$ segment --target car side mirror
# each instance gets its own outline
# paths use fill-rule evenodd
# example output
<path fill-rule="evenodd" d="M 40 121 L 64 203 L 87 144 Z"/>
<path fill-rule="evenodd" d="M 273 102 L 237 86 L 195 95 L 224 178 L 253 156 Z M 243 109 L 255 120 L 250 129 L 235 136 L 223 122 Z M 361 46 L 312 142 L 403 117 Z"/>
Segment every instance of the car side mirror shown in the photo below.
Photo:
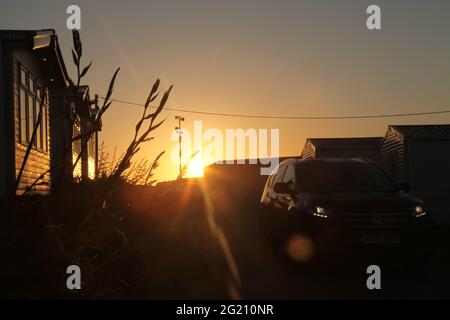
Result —
<path fill-rule="evenodd" d="M 401 189 L 406 192 L 409 192 L 410 190 L 410 186 L 409 182 L 405 181 L 399 181 L 398 184 Z"/>
<path fill-rule="evenodd" d="M 280 182 L 276 182 L 274 186 L 274 191 L 277 193 L 287 194 L 291 193 L 291 191 L 288 184 L 286 183 Z"/>

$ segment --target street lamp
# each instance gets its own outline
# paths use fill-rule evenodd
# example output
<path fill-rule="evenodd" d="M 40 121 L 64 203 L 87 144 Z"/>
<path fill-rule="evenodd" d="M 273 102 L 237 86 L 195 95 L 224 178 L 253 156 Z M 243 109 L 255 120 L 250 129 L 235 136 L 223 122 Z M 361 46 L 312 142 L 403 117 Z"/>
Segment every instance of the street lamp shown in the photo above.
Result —
<path fill-rule="evenodd" d="M 185 120 L 185 118 L 180 116 L 175 116 L 175 119 L 178 120 L 178 127 L 174 127 L 176 128 L 174 129 L 178 131 L 179 139 L 179 170 L 180 176 L 181 178 L 182 170 L 182 158 L 181 141 L 181 137 L 182 133 L 181 128 L 181 122 Z"/>

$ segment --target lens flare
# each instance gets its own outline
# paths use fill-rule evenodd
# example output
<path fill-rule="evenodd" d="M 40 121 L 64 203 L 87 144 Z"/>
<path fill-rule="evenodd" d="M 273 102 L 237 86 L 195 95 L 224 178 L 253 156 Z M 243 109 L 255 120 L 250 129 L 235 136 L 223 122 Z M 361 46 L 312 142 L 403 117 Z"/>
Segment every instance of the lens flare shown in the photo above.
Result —
<path fill-rule="evenodd" d="M 289 257 L 296 262 L 303 263 L 301 262 L 306 262 L 311 259 L 314 253 L 314 244 L 312 240 L 308 237 L 304 235 L 300 234 L 296 234 L 291 237 L 287 242 L 286 246 L 286 250 Z"/>
<path fill-rule="evenodd" d="M 204 165 L 202 159 L 198 158 L 194 158 L 189 164 L 187 172 L 186 177 L 192 177 L 190 178 L 199 177 L 203 177 L 204 175 Z"/>

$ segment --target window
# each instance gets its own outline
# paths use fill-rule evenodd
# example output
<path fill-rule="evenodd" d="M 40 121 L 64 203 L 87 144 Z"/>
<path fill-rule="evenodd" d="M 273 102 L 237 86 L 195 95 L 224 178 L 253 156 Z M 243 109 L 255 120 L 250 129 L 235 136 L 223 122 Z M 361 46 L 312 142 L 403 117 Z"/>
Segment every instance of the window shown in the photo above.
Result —
<path fill-rule="evenodd" d="M 36 97 L 39 99 L 41 99 L 41 87 L 38 85 L 36 88 Z"/>
<path fill-rule="evenodd" d="M 34 93 L 35 91 L 35 83 L 33 78 L 31 77 L 29 77 L 29 86 L 30 92 Z"/>
<path fill-rule="evenodd" d="M 73 152 L 76 156 L 81 153 L 81 139 L 79 139 L 81 132 L 80 128 L 77 123 L 74 123 L 73 128 L 73 134 L 72 136 L 73 138 L 78 137 L 77 139 L 73 141 L 72 146 Z"/>
<path fill-rule="evenodd" d="M 286 165 L 282 165 L 284 166 L 280 166 L 276 175 L 274 179 L 274 184 L 280 182 L 282 182 L 284 173 L 286 170 Z"/>
<path fill-rule="evenodd" d="M 19 91 L 19 100 L 20 136 L 19 141 L 23 144 L 27 145 L 31 139 L 34 129 L 37 126 L 39 118 L 39 111 L 41 104 L 43 85 L 25 68 L 19 64 L 19 76 L 20 80 Z M 43 152 L 48 152 L 48 115 L 48 91 L 46 91 L 47 96 L 42 107 L 41 120 L 40 124 L 37 128 L 36 134 L 33 143 L 33 148 Z"/>
<path fill-rule="evenodd" d="M 45 152 L 48 152 L 48 121 L 43 121 L 42 123 L 43 127 L 43 147 Z M 47 108 L 43 108 L 43 119 L 47 119 L 48 120 L 48 112 Z"/>
<path fill-rule="evenodd" d="M 28 113 L 28 123 L 27 121 L 28 127 L 28 137 L 29 137 L 28 141 L 30 141 L 32 137 L 33 132 L 36 120 L 34 104 L 34 100 L 32 95 L 28 94 L 28 110 L 27 115 Z M 36 147 L 36 140 L 33 141 L 33 146 Z"/>
<path fill-rule="evenodd" d="M 334 162 L 312 163 L 299 165 L 297 169 L 297 182 L 298 188 L 302 191 L 310 193 L 324 193 L 347 192 L 395 192 L 399 190 L 390 178 L 382 170 L 375 166 L 368 163 L 360 162 L 342 162 Z"/>
<path fill-rule="evenodd" d="M 27 131 L 27 97 L 24 89 L 20 88 L 19 106 L 20 120 L 20 141 L 25 144 L 26 144 L 28 140 Z"/>
<path fill-rule="evenodd" d="M 20 71 L 20 82 L 24 87 L 28 87 L 27 78 L 27 73 L 25 69 L 21 68 Z"/>
<path fill-rule="evenodd" d="M 288 165 L 285 173 L 283 179 L 283 183 L 284 183 L 288 184 L 290 189 L 292 190 L 294 189 L 295 181 L 295 169 L 293 165 Z"/>

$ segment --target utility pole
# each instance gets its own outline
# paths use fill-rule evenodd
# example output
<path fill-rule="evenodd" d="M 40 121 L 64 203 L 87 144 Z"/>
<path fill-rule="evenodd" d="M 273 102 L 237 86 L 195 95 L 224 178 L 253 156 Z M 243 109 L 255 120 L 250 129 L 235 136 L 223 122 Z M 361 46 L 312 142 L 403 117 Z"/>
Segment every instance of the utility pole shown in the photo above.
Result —
<path fill-rule="evenodd" d="M 175 116 L 175 119 L 178 120 L 178 127 L 174 127 L 176 128 L 174 129 L 178 131 L 179 139 L 179 172 L 181 178 L 182 168 L 182 154 L 181 145 L 182 139 L 181 122 L 185 120 L 185 118 L 180 116 Z"/>

